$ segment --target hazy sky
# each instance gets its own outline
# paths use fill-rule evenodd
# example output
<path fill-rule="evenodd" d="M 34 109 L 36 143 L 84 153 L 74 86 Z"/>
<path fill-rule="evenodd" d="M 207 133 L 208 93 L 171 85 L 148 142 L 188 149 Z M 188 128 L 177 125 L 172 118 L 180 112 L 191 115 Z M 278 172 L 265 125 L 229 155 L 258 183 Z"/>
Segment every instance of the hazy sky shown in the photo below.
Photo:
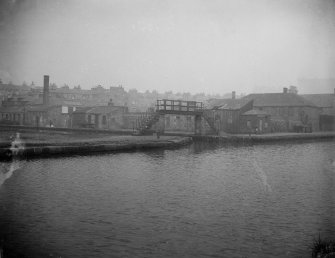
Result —
<path fill-rule="evenodd" d="M 3 81 L 11 80 L 15 83 L 32 82 L 42 85 L 43 74 L 50 74 L 50 81 L 62 86 L 65 82 L 71 86 L 80 84 L 84 89 L 100 84 L 106 87 L 122 84 L 126 89 L 136 88 L 140 91 L 157 89 L 160 93 L 170 90 L 177 92 L 201 92 L 222 94 L 234 90 L 238 93 L 263 92 L 280 92 L 284 86 L 297 85 L 298 78 L 335 78 L 335 1 L 324 0 L 151 0 L 5 0 L 0 0 L 0 76 Z M 300 92 L 334 91 L 331 89 L 299 89 Z"/>

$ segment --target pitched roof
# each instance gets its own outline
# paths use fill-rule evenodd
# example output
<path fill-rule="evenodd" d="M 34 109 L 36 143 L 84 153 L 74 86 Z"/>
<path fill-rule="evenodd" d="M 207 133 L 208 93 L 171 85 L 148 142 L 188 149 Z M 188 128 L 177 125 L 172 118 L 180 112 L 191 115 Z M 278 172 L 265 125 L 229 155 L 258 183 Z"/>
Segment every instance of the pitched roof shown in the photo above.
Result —
<path fill-rule="evenodd" d="M 24 112 L 24 107 L 20 106 L 13 106 L 9 107 L 0 107 L 0 112 L 3 113 L 15 113 Z"/>
<path fill-rule="evenodd" d="M 256 107 L 280 107 L 295 106 L 295 107 L 299 106 L 303 106 L 316 107 L 313 103 L 304 98 L 303 97 L 293 93 L 264 93 L 262 94 L 250 94 L 244 97 L 243 99 L 251 100 L 255 100 L 254 101 L 253 105 Z"/>
<path fill-rule="evenodd" d="M 77 108 L 77 110 L 73 113 L 81 113 L 98 114 L 106 114 L 111 113 L 116 111 L 120 111 L 125 112 L 127 108 L 128 107 L 120 106 L 97 106 L 95 107 L 81 107 Z"/>
<path fill-rule="evenodd" d="M 89 110 L 93 108 L 91 107 L 86 107 L 88 106 L 84 107 L 77 107 L 75 111 L 72 113 L 76 114 L 81 113 L 85 113 Z"/>
<path fill-rule="evenodd" d="M 60 106 L 56 106 L 54 105 L 55 106 L 41 105 L 31 105 L 26 107 L 26 111 L 31 112 L 45 112 L 51 109 L 56 108 L 61 106 L 59 105 Z"/>
<path fill-rule="evenodd" d="M 82 106 L 82 104 L 78 101 L 71 100 L 67 100 L 55 98 L 50 98 L 49 101 L 49 105 L 52 106 L 56 106 L 60 105 L 67 106 Z M 37 98 L 29 98 L 31 99 L 27 98 L 30 102 L 29 104 L 36 105 L 43 105 L 43 99 L 41 98 L 35 99 Z"/>
<path fill-rule="evenodd" d="M 303 94 L 305 95 L 300 95 L 303 97 L 314 104 L 319 107 L 334 107 L 335 101 L 335 94 Z"/>
<path fill-rule="evenodd" d="M 243 115 L 253 115 L 264 116 L 268 116 L 270 115 L 266 112 L 261 110 L 253 109 L 251 110 L 250 110 L 242 114 Z"/>
<path fill-rule="evenodd" d="M 13 85 L 11 84 L 4 84 L 0 83 L 0 90 L 15 91 L 26 91 L 30 90 L 30 87 L 28 86 Z"/>
<path fill-rule="evenodd" d="M 231 109 L 236 110 L 241 108 L 247 104 L 250 100 L 248 99 L 213 99 L 209 100 L 208 108 L 211 109 Z"/>

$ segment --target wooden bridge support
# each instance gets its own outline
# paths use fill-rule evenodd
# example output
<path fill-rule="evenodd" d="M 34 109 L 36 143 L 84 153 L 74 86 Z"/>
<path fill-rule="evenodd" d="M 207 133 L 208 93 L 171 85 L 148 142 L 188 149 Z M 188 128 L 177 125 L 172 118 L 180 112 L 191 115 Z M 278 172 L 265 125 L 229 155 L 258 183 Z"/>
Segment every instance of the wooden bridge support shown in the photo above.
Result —
<path fill-rule="evenodd" d="M 194 118 L 195 124 L 195 135 L 201 135 L 202 131 L 202 116 L 200 115 L 195 115 L 195 120 Z"/>
<path fill-rule="evenodd" d="M 165 129 L 165 116 L 164 114 L 160 114 L 159 117 L 159 119 L 156 125 L 157 125 L 157 129 L 160 133 L 164 133 Z"/>

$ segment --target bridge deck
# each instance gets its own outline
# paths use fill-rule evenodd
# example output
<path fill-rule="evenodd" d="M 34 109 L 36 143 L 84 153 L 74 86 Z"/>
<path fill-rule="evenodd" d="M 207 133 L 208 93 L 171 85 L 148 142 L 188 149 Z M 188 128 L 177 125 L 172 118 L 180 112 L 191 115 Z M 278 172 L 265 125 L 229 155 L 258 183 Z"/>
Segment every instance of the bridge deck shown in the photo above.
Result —
<path fill-rule="evenodd" d="M 156 109 L 156 111 L 162 114 L 176 114 L 195 115 L 202 114 L 204 107 L 202 102 L 190 101 L 176 100 L 172 100 L 164 99 L 162 100 L 157 100 Z"/>

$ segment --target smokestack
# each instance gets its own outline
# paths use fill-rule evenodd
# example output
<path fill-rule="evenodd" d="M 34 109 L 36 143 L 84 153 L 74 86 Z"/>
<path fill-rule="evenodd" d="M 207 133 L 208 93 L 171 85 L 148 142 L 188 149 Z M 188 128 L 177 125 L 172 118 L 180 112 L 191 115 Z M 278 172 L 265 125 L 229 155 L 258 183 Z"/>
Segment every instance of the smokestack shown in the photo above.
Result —
<path fill-rule="evenodd" d="M 43 105 L 49 105 L 49 75 L 44 75 L 44 80 L 43 95 Z"/>
<path fill-rule="evenodd" d="M 283 89 L 283 93 L 287 93 L 288 92 L 288 88 L 284 87 Z"/>
<path fill-rule="evenodd" d="M 232 99 L 235 99 L 236 97 L 236 92 L 234 91 L 232 91 Z"/>

